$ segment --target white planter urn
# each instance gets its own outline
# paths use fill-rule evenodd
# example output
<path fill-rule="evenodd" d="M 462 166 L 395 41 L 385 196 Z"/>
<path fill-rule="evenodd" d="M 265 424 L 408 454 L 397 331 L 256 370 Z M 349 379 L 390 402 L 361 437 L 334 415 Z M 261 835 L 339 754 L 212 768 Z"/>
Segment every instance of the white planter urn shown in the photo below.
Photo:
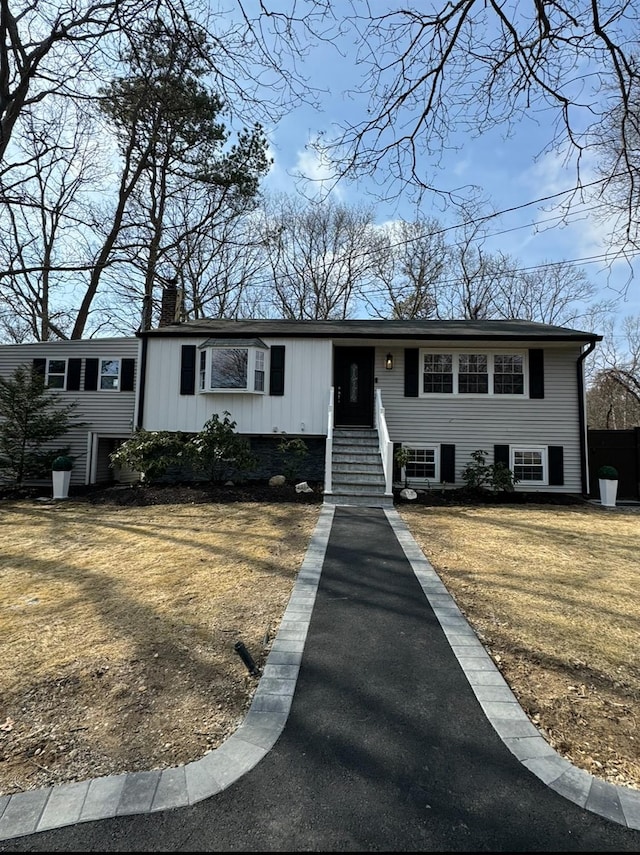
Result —
<path fill-rule="evenodd" d="M 53 499 L 64 499 L 68 498 L 68 494 L 71 475 L 70 471 L 60 471 L 52 470 L 53 490 Z"/>
<path fill-rule="evenodd" d="M 68 498 L 69 485 L 71 477 L 72 461 L 68 456 L 62 455 L 55 458 L 52 465 L 53 499 L 64 499 Z"/>
<path fill-rule="evenodd" d="M 607 479 L 600 478 L 599 481 L 599 485 L 601 501 L 601 505 L 605 507 L 616 507 L 616 501 L 618 482 L 617 480 Z"/>

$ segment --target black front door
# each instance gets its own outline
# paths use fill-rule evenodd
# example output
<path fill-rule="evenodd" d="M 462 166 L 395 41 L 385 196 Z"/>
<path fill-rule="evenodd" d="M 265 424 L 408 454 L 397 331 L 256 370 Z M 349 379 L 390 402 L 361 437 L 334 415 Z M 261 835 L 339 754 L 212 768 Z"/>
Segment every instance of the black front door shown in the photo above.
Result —
<path fill-rule="evenodd" d="M 334 352 L 334 391 L 335 425 L 340 426 L 360 426 L 373 427 L 374 385 L 373 381 L 374 363 L 374 347 L 335 347 Z"/>

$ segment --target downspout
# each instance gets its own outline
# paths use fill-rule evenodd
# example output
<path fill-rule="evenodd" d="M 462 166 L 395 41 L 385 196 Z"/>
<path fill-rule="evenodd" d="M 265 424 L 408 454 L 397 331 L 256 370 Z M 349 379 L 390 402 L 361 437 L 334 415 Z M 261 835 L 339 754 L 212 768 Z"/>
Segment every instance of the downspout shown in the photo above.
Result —
<path fill-rule="evenodd" d="M 138 386 L 138 400 L 136 424 L 136 429 L 141 429 L 143 424 L 146 377 L 147 352 L 148 348 L 148 337 L 143 335 L 140 358 L 140 366 Z"/>
<path fill-rule="evenodd" d="M 596 342 L 592 341 L 588 346 L 586 350 L 581 353 L 577 360 L 576 366 L 577 370 L 577 384 L 579 409 L 580 455 L 582 493 L 584 497 L 588 497 L 589 491 L 588 464 L 587 455 L 587 432 L 585 406 L 584 363 L 585 358 L 595 349 Z"/>

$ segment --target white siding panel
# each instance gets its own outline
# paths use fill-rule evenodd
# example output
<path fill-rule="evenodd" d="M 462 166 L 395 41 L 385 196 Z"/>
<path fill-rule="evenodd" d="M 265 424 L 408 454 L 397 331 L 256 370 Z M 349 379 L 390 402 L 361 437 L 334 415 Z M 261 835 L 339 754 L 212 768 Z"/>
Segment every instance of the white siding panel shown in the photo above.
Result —
<path fill-rule="evenodd" d="M 456 462 L 457 484 L 461 486 L 460 472 L 471 459 L 470 454 L 479 448 L 488 452 L 488 462 L 493 462 L 493 444 L 524 445 L 558 445 L 564 448 L 564 485 L 542 489 L 560 492 L 581 492 L 578 396 L 576 374 L 576 362 L 581 350 L 577 347 L 544 347 L 545 399 L 509 399 L 498 396 L 476 397 L 452 396 L 431 398 L 404 398 L 404 346 L 417 347 L 413 341 L 401 345 L 378 347 L 376 354 L 376 374 L 384 405 L 391 441 L 412 445 L 449 443 L 456 445 Z M 388 350 L 394 354 L 394 370 L 385 370 L 384 359 Z M 514 350 L 542 346 L 534 343 L 513 346 Z M 437 348 L 446 353 L 446 343 Z M 521 484 L 518 489 L 534 489 Z"/>
<path fill-rule="evenodd" d="M 74 418 L 83 422 L 83 426 L 74 428 L 50 445 L 54 447 L 70 446 L 75 463 L 71 479 L 71 484 L 85 484 L 88 465 L 87 454 L 89 432 L 124 438 L 130 436 L 133 430 L 137 391 L 140 340 L 136 338 L 124 338 L 62 341 L 0 346 L 0 376 L 8 379 L 19 365 L 31 366 L 35 358 L 64 359 L 78 358 L 83 360 L 80 381 L 81 391 L 54 392 L 55 398 L 65 405 L 74 401 L 78 404 Z M 134 391 L 124 392 L 117 390 L 83 391 L 85 363 L 86 358 L 136 359 Z"/>
<path fill-rule="evenodd" d="M 143 418 L 143 428 L 150 430 L 164 430 L 199 431 L 215 412 L 221 417 L 226 410 L 237 424 L 236 430 L 240 433 L 258 435 L 284 431 L 288 433 L 316 435 L 326 434 L 329 393 L 331 382 L 331 362 L 332 346 L 330 341 L 315 339 L 263 339 L 267 345 L 285 345 L 285 392 L 283 396 L 268 395 L 269 363 L 267 358 L 264 394 L 238 393 L 196 393 L 192 395 L 180 395 L 181 348 L 183 344 L 201 344 L 198 339 L 150 338 L 148 343 L 147 366 L 147 380 Z"/>

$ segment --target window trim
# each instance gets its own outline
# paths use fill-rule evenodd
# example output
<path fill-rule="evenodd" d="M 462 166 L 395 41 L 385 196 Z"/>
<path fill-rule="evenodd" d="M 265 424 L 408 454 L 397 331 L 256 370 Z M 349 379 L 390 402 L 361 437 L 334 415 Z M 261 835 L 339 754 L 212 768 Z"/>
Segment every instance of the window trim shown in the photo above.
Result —
<path fill-rule="evenodd" d="M 517 348 L 473 349 L 467 348 L 435 348 L 428 348 L 419 348 L 418 375 L 418 397 L 425 399 L 483 399 L 492 398 L 511 400 L 520 400 L 529 399 L 528 358 L 528 349 Z M 452 356 L 452 392 L 424 392 L 424 358 L 427 354 L 431 355 Z M 496 393 L 494 380 L 495 374 L 495 356 L 520 356 L 522 360 L 523 393 Z M 459 392 L 460 356 L 487 356 L 488 392 Z"/>
<path fill-rule="evenodd" d="M 199 394 L 244 394 L 265 395 L 267 368 L 267 347 L 242 343 L 234 344 L 229 341 L 222 344 L 211 344 L 201 345 L 200 354 L 197 365 L 197 390 Z M 247 350 L 247 356 L 246 387 L 214 387 L 207 384 L 211 382 L 212 374 L 212 361 L 216 351 L 232 349 Z M 256 388 L 258 376 L 261 372 L 262 378 L 262 389 Z M 262 367 L 258 368 L 258 354 L 263 354 Z"/>
<path fill-rule="evenodd" d="M 45 388 L 54 392 L 61 392 L 66 391 L 67 386 L 69 362 L 67 358 L 52 358 L 46 357 L 44 377 L 45 379 Z M 51 376 L 63 377 L 63 386 L 53 386 L 49 385 L 49 379 L 51 375 L 50 368 L 50 362 L 64 362 L 64 374 L 56 373 Z"/>
<path fill-rule="evenodd" d="M 404 443 L 401 446 L 402 449 L 407 448 L 413 451 L 433 451 L 434 455 L 434 461 L 435 473 L 433 478 L 416 476 L 406 475 L 406 466 L 401 467 L 401 480 L 403 484 L 409 481 L 415 483 L 441 483 L 441 449 L 439 443 L 422 443 L 418 444 Z"/>
<path fill-rule="evenodd" d="M 540 452 L 543 472 L 543 476 L 541 480 L 524 479 L 518 479 L 516 486 L 524 485 L 539 486 L 549 486 L 549 480 L 548 446 L 528 445 L 520 444 L 518 445 L 509 446 L 509 466 L 515 477 L 515 454 L 518 452 L 524 453 L 531 452 Z"/>

